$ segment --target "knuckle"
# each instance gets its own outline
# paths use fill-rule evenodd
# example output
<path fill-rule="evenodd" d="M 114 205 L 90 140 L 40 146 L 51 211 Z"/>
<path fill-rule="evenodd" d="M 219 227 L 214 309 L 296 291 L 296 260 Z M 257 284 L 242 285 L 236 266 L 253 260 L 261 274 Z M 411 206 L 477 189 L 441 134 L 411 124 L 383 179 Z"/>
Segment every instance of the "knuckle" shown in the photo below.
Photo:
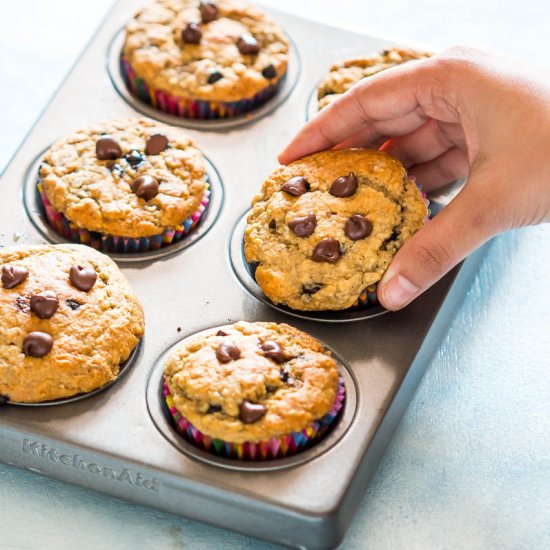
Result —
<path fill-rule="evenodd" d="M 450 47 L 434 57 L 433 60 L 438 69 L 446 74 L 460 76 L 461 78 L 470 77 L 484 73 L 486 66 L 491 63 L 492 54 L 482 49 L 464 45 L 460 45 Z"/>
<path fill-rule="evenodd" d="M 449 250 L 445 245 L 437 243 L 429 245 L 420 245 L 416 251 L 416 258 L 422 269 L 430 276 L 440 275 L 447 272 L 453 265 L 452 256 Z"/>

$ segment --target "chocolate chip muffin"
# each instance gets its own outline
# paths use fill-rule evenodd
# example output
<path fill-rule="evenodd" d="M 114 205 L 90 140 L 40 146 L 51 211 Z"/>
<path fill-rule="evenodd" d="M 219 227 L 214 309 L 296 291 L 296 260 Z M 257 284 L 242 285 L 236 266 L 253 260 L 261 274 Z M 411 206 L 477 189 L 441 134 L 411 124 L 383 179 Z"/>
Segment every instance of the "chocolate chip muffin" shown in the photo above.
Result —
<path fill-rule="evenodd" d="M 1 282 L 0 287 L 0 393 L 3 401 L 33 403 L 47 401 L 89 392 L 103 386 L 117 377 L 120 365 L 130 356 L 144 332 L 144 321 L 142 308 L 125 277 L 110 258 L 96 251 L 80 245 L 34 245 L 0 249 Z"/>
<path fill-rule="evenodd" d="M 330 67 L 330 71 L 321 81 L 318 87 L 318 104 L 319 110 L 323 108 L 335 99 L 347 91 L 354 85 L 362 79 L 373 75 L 381 71 L 409 61 L 429 58 L 433 54 L 426 52 L 422 52 L 406 49 L 393 48 L 367 57 L 361 57 L 349 59 L 336 63 Z"/>
<path fill-rule="evenodd" d="M 254 198 L 245 233 L 245 254 L 247 261 L 256 264 L 255 277 L 262 290 L 273 303 L 286 305 L 296 310 L 342 310 L 352 306 L 364 289 L 379 281 L 397 251 L 405 241 L 423 226 L 428 214 L 426 202 L 416 184 L 408 177 L 405 169 L 399 161 L 380 151 L 364 149 L 323 151 L 274 170 L 264 183 L 261 192 Z"/>
<path fill-rule="evenodd" d="M 128 118 L 100 122 L 87 127 L 58 141 L 46 152 L 39 169 L 39 187 L 48 221 L 55 230 L 69 240 L 109 252 L 124 252 L 145 251 L 158 248 L 182 239 L 197 225 L 208 203 L 210 194 L 204 158 L 191 139 L 181 130 L 143 118 L 136 119 Z"/>
<path fill-rule="evenodd" d="M 133 95 L 162 111 L 182 117 L 205 119 L 230 117 L 245 113 L 265 102 L 275 94 L 287 70 L 289 43 L 279 26 L 253 5 L 237 0 L 200 1 L 196 0 L 157 0 L 140 9 L 126 27 L 126 35 L 121 60 L 122 73 Z"/>
<path fill-rule="evenodd" d="M 286 324 L 240 322 L 183 341 L 168 357 L 165 369 L 165 393 L 169 407 L 180 433 L 197 445 L 219 454 L 246 459 L 260 459 L 281 457 L 301 450 L 320 438 L 342 408 L 344 389 L 334 360 L 314 338 Z"/>

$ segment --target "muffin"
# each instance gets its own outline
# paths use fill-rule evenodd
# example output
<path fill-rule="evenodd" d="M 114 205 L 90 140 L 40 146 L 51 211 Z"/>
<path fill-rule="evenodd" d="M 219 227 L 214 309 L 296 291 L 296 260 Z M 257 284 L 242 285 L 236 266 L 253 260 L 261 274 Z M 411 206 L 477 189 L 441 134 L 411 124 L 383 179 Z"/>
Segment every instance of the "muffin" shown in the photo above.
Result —
<path fill-rule="evenodd" d="M 181 435 L 195 445 L 218 455 L 245 460 L 263 460 L 283 457 L 299 452 L 320 440 L 342 409 L 345 393 L 343 380 L 339 375 L 335 361 L 319 342 L 310 336 L 286 324 L 238 322 L 185 340 L 171 352 L 166 362 L 164 392 L 169 410 Z"/>
<path fill-rule="evenodd" d="M 335 99 L 347 91 L 354 85 L 365 77 L 371 76 L 383 70 L 409 61 L 423 59 L 430 57 L 432 53 L 397 48 L 393 48 L 371 56 L 348 59 L 337 63 L 331 66 L 329 73 L 322 79 L 318 87 L 317 94 L 319 111 Z"/>
<path fill-rule="evenodd" d="M 34 403 L 49 401 L 90 392 L 103 386 L 116 378 L 121 364 L 128 359 L 144 333 L 144 321 L 142 308 L 125 277 L 110 258 L 96 251 L 82 245 L 33 245 L 0 249 L 0 393 L 3 401 Z"/>
<path fill-rule="evenodd" d="M 261 191 L 254 199 L 245 231 L 244 250 L 247 261 L 256 265 L 255 278 L 262 290 L 273 303 L 285 305 L 296 310 L 342 310 L 352 307 L 363 294 L 376 294 L 373 286 L 379 281 L 397 251 L 403 243 L 424 225 L 428 214 L 426 199 L 398 160 L 381 151 L 365 149 L 323 151 L 274 170 L 264 183 Z"/>
<path fill-rule="evenodd" d="M 196 119 L 212 119 L 232 117 L 243 114 L 257 107 L 273 97 L 286 74 L 289 50 L 289 43 L 279 26 L 253 5 L 237 0 L 223 0 L 203 2 L 196 0 L 157 0 L 140 9 L 126 26 L 125 41 L 121 56 L 121 71 L 127 85 L 134 96 L 161 111 L 182 117 Z"/>
<path fill-rule="evenodd" d="M 143 118 L 133 119 L 128 118 L 105 121 L 91 125 L 54 143 L 46 153 L 39 168 L 39 189 L 47 220 L 54 230 L 68 240 L 107 252 L 143 252 L 165 246 L 183 239 L 197 226 L 208 204 L 210 193 L 204 158 L 191 139 L 181 130 Z"/>

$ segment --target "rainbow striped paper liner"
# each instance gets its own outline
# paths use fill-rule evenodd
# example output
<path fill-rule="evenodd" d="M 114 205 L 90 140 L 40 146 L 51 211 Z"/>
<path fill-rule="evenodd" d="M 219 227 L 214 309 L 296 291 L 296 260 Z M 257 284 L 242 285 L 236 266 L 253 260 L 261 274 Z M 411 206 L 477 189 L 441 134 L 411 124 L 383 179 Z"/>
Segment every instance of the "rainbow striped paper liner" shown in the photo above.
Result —
<path fill-rule="evenodd" d="M 273 437 L 266 441 L 256 442 L 233 443 L 210 437 L 201 432 L 194 426 L 176 409 L 173 398 L 165 381 L 163 384 L 163 391 L 168 409 L 175 423 L 176 430 L 185 439 L 197 447 L 218 456 L 246 461 L 262 461 L 282 458 L 294 455 L 310 447 L 319 441 L 327 432 L 343 408 L 345 399 L 345 387 L 343 378 L 339 376 L 339 382 L 336 399 L 330 411 L 320 419 L 313 422 L 300 431 L 277 437 Z"/>
<path fill-rule="evenodd" d="M 60 212 L 53 207 L 47 197 L 40 182 L 38 182 L 37 188 L 41 198 L 48 225 L 57 233 L 66 239 L 74 243 L 87 245 L 99 251 L 111 253 L 131 253 L 146 252 L 159 249 L 177 242 L 188 236 L 199 223 L 210 201 L 211 192 L 209 184 L 207 183 L 200 205 L 197 211 L 187 218 L 179 225 L 174 228 L 169 228 L 160 234 L 152 236 L 138 238 L 119 236 L 92 231 L 78 227 L 72 223 Z"/>
<path fill-rule="evenodd" d="M 120 61 L 121 74 L 130 93 L 138 99 L 160 111 L 183 118 L 202 120 L 225 119 L 245 114 L 257 108 L 275 96 L 286 76 L 286 73 L 275 83 L 268 86 L 253 97 L 231 102 L 226 102 L 183 98 L 172 95 L 165 91 L 151 88 L 142 78 L 138 77 L 125 56 L 121 54 Z"/>
<path fill-rule="evenodd" d="M 354 303 L 349 309 L 355 310 L 356 309 L 362 309 L 376 306 L 380 304 L 377 297 L 377 282 L 376 284 L 371 285 L 362 291 L 360 295 Z M 414 181 L 420 191 L 425 204 L 427 208 L 427 216 L 425 221 L 426 223 L 430 220 L 431 212 L 429 207 L 430 203 L 425 192 L 424 193 L 422 185 L 416 182 L 415 176 L 410 175 L 408 178 Z"/>

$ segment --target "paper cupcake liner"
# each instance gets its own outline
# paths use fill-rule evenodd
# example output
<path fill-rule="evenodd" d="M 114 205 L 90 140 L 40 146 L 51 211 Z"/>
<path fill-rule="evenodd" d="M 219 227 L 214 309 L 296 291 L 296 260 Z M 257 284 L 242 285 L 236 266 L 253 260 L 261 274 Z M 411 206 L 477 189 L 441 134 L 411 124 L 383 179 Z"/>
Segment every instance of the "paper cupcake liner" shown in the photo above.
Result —
<path fill-rule="evenodd" d="M 142 78 L 138 77 L 124 55 L 120 57 L 120 68 L 122 76 L 128 89 L 134 97 L 146 103 L 163 112 L 184 118 L 203 120 L 224 119 L 242 115 L 251 111 L 270 100 L 278 91 L 286 75 L 282 77 L 275 83 L 268 86 L 253 97 L 231 102 L 227 102 L 204 100 L 196 100 L 174 96 L 165 91 L 151 88 Z"/>
<path fill-rule="evenodd" d="M 350 309 L 362 309 L 376 306 L 380 304 L 377 297 L 377 282 L 376 284 L 371 285 L 362 291 L 360 295 L 351 307 Z M 430 203 L 425 192 L 424 192 L 421 184 L 417 183 L 415 176 L 408 176 L 417 186 L 420 191 L 425 204 L 427 208 L 427 216 L 425 221 L 426 223 L 430 220 L 431 214 L 429 207 Z"/>
<path fill-rule="evenodd" d="M 369 307 L 373 307 L 380 304 L 377 297 L 377 284 L 373 284 L 363 290 L 357 299 L 354 303 L 349 309 L 361 309 Z"/>
<path fill-rule="evenodd" d="M 60 212 L 53 207 L 46 196 L 41 183 L 38 183 L 37 187 L 41 198 L 48 225 L 61 236 L 74 243 L 86 245 L 103 252 L 118 253 L 135 253 L 156 250 L 177 242 L 188 236 L 199 223 L 209 203 L 211 192 L 208 182 L 198 210 L 174 228 L 170 228 L 157 235 L 137 238 L 120 236 L 97 232 L 78 227 L 72 223 Z"/>
<path fill-rule="evenodd" d="M 201 432 L 179 413 L 175 406 L 174 401 L 167 384 L 163 383 L 163 391 L 168 409 L 174 421 L 178 433 L 195 446 L 218 456 L 246 461 L 262 461 L 282 458 L 296 454 L 310 447 L 321 439 L 327 432 L 343 408 L 345 397 L 345 387 L 343 378 L 339 376 L 339 382 L 336 399 L 330 411 L 320 419 L 311 423 L 303 430 L 278 437 L 273 437 L 268 440 L 256 442 L 233 443 L 210 437 Z"/>

